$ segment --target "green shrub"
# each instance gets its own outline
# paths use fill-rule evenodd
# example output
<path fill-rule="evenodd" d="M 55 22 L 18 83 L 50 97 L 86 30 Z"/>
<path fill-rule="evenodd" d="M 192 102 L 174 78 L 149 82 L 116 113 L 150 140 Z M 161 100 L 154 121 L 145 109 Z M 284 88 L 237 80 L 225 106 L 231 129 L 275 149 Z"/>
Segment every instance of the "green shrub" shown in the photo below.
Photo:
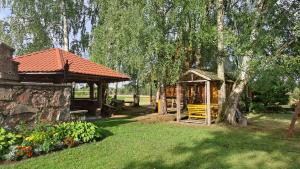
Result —
<path fill-rule="evenodd" d="M 251 112 L 258 113 L 260 113 L 266 111 L 266 108 L 264 104 L 262 103 L 253 102 L 251 103 L 250 104 L 250 108 L 249 108 Z"/>
<path fill-rule="evenodd" d="M 73 146 L 83 142 L 88 142 L 96 140 L 102 136 L 100 130 L 97 126 L 92 123 L 82 122 L 65 122 L 54 126 L 48 125 L 43 125 L 39 124 L 39 126 L 34 129 L 24 140 L 22 144 L 24 146 L 32 146 L 34 153 L 38 155 L 43 153 L 47 153 L 54 150 L 63 148 L 65 145 L 69 147 L 73 147 Z M 75 141 L 71 146 L 65 143 L 69 143 L 71 139 Z M 66 138 L 68 138 L 67 140 L 66 142 Z"/>
<path fill-rule="evenodd" d="M 110 104 L 109 105 L 112 103 L 113 97 L 109 95 L 109 96 L 106 97 L 106 104 Z"/>
<path fill-rule="evenodd" d="M 24 159 L 29 158 L 31 158 L 33 154 L 32 147 L 30 146 L 11 146 L 9 150 L 10 150 L 9 153 L 4 156 L 4 157 L 6 160 L 10 160 L 12 161 Z"/>
<path fill-rule="evenodd" d="M 22 145 L 27 146 L 32 146 L 35 154 L 40 154 L 44 152 L 48 152 L 54 150 L 58 147 L 61 147 L 56 145 L 60 145 L 61 141 L 63 140 L 55 136 L 55 128 L 52 126 L 47 125 L 47 126 L 40 127 L 31 132 L 29 136 L 25 138 L 22 144 Z"/>
<path fill-rule="evenodd" d="M 31 127 L 27 125 L 24 121 L 20 121 L 19 123 L 15 128 L 15 132 L 23 136 L 26 136 L 32 132 L 33 131 L 29 128 Z"/>
<path fill-rule="evenodd" d="M 23 136 L 15 134 L 7 131 L 3 128 L 0 128 L 0 153 L 1 157 L 8 152 L 10 146 L 17 144 L 20 140 L 20 138 Z"/>
<path fill-rule="evenodd" d="M 55 126 L 47 124 L 40 124 L 31 130 L 26 130 L 26 132 L 23 132 L 24 136 L 14 134 L 10 132 L 8 132 L 4 129 L 0 127 L 0 144 L 1 156 L 8 160 L 18 160 L 26 158 L 29 158 L 33 155 L 38 155 L 67 147 L 72 147 L 77 145 L 83 143 L 94 141 L 99 139 L 105 136 L 105 131 L 92 123 L 86 122 L 66 122 L 55 125 Z M 24 125 L 19 128 L 27 128 Z"/>
<path fill-rule="evenodd" d="M 95 125 L 93 123 L 85 122 L 69 122 L 67 123 L 65 122 L 55 126 L 55 134 L 57 138 L 63 139 L 67 137 L 71 137 L 72 138 L 76 141 L 88 142 L 93 141 L 102 137 L 100 129 Z"/>
<path fill-rule="evenodd" d="M 18 154 L 17 156 L 18 151 L 17 146 L 10 146 L 9 151 L 9 153 L 5 155 L 4 154 L 4 159 L 12 161 L 18 160 L 19 158 Z"/>
<path fill-rule="evenodd" d="M 41 132 L 34 131 L 36 132 L 33 132 L 27 137 L 24 139 L 26 140 L 33 143 L 42 143 L 46 138 L 48 134 L 49 133 L 47 133 L 43 131 L 39 131 Z"/>

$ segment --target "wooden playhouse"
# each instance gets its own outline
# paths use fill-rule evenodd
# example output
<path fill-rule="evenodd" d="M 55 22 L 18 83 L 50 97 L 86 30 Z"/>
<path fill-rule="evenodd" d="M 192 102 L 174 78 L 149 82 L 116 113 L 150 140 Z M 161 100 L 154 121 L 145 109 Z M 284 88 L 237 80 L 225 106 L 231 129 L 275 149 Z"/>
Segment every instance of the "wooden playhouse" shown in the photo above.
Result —
<path fill-rule="evenodd" d="M 168 106 L 174 108 L 176 105 L 177 117 L 177 121 L 180 121 L 183 115 L 187 116 L 189 120 L 198 120 L 202 119 L 206 124 L 210 124 L 217 118 L 218 114 L 219 104 L 218 105 L 219 99 L 218 92 L 220 87 L 223 82 L 215 73 L 202 70 L 198 69 L 191 69 L 184 73 L 176 85 L 172 86 L 168 86 L 166 89 L 166 96 L 168 101 Z M 226 96 L 230 93 L 233 83 L 232 81 L 226 81 Z"/>

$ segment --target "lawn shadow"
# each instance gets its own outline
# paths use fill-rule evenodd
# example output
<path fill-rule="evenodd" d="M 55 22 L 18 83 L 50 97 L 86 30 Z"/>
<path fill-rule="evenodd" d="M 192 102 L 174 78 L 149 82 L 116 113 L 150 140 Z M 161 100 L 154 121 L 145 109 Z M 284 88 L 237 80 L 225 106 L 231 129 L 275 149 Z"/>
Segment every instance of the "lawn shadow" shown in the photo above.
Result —
<path fill-rule="evenodd" d="M 139 107 L 124 107 L 123 109 L 119 110 L 110 118 L 105 118 L 92 122 L 95 124 L 100 127 L 106 128 L 107 127 L 112 127 L 130 123 L 138 121 L 135 119 L 136 117 L 143 116 L 153 113 L 154 111 L 153 107 L 145 106 L 141 106 Z"/>
<path fill-rule="evenodd" d="M 135 118 L 133 117 L 141 116 L 153 113 L 155 112 L 155 108 L 152 106 L 140 106 L 136 107 L 130 106 L 126 106 L 116 112 L 117 115 L 126 115 L 130 118 Z"/>
<path fill-rule="evenodd" d="M 260 113 L 262 114 L 257 114 L 251 115 L 248 119 L 248 124 L 249 124 L 247 128 L 257 131 L 265 132 L 271 134 L 276 135 L 280 135 L 281 137 L 285 137 L 287 133 L 290 123 L 290 122 L 292 118 L 292 114 L 286 114 L 272 113 L 274 114 L 268 113 Z M 297 123 L 295 130 L 295 133 L 300 133 L 300 127 Z M 296 134 L 295 136 L 296 138 L 300 138 L 299 134 Z"/>
<path fill-rule="evenodd" d="M 131 119 L 125 118 L 116 118 L 112 119 L 104 119 L 96 121 L 93 123 L 99 127 L 104 128 L 113 127 L 129 123 L 135 122 L 136 121 Z"/>
<path fill-rule="evenodd" d="M 300 166 L 300 151 L 299 153 L 300 147 L 290 145 L 291 142 L 282 138 L 275 138 L 268 134 L 256 134 L 253 132 L 247 132 L 249 129 L 227 128 L 226 132 L 222 131 L 211 131 L 209 134 L 210 136 L 204 139 L 200 137 L 196 138 L 186 139 L 186 141 L 178 144 L 167 152 L 173 157 L 175 162 L 170 163 L 170 162 L 162 157 L 156 157 L 155 160 L 132 161 L 125 166 L 124 169 L 134 169 L 141 168 L 146 169 L 148 168 L 165 169 L 212 168 L 268 168 L 272 167 L 279 168 L 296 168 Z"/>
<path fill-rule="evenodd" d="M 109 130 L 102 128 L 100 128 L 101 138 L 99 141 L 101 141 L 107 138 L 108 137 L 113 135 L 113 133 Z"/>

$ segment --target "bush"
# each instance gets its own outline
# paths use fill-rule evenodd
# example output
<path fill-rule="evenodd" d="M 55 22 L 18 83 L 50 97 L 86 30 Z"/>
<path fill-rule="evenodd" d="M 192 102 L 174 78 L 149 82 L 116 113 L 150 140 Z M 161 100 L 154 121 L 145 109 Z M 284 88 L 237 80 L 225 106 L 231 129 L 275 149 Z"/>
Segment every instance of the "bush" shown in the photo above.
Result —
<path fill-rule="evenodd" d="M 12 161 L 18 160 L 19 158 L 17 155 L 18 149 L 17 151 L 17 146 L 10 146 L 9 151 L 9 153 L 5 155 L 4 154 L 4 159 Z"/>
<path fill-rule="evenodd" d="M 253 102 L 251 103 L 250 104 L 250 108 L 249 108 L 251 112 L 258 113 L 260 113 L 266 111 L 266 108 L 264 104 L 262 103 Z"/>
<path fill-rule="evenodd" d="M 40 123 L 38 122 L 33 130 L 26 135 L 27 136 L 23 141 L 22 145 L 25 146 L 32 146 L 33 148 L 34 154 L 38 154 L 37 155 L 44 153 L 49 153 L 47 152 L 55 150 L 62 147 L 57 145 L 61 145 L 62 139 L 59 138 L 55 136 L 55 126 L 54 126 L 50 124 Z"/>
<path fill-rule="evenodd" d="M 10 149 L 9 153 L 4 156 L 5 158 L 5 159 L 13 161 L 27 158 L 31 158 L 33 154 L 33 151 L 31 146 L 11 146 Z"/>
<path fill-rule="evenodd" d="M 50 129 L 52 130 L 40 131 L 35 131 L 31 133 L 28 137 L 26 137 L 22 144 L 22 145 L 27 146 L 32 146 L 34 149 L 35 154 L 40 154 L 44 152 L 48 152 L 54 150 L 58 147 L 57 145 L 62 141 L 58 139 L 58 138 L 54 136 L 54 132 L 53 134 L 54 129 Z"/>
<path fill-rule="evenodd" d="M 86 142 L 94 141 L 101 138 L 102 136 L 100 129 L 95 125 L 93 123 L 83 122 L 71 122 L 67 123 L 62 123 L 58 125 L 55 126 L 55 134 L 57 138 L 63 139 L 67 137 L 73 138 L 76 141 L 81 141 L 85 143 Z"/>
<path fill-rule="evenodd" d="M 1 157 L 8 152 L 10 146 L 17 144 L 20 140 L 22 136 L 20 135 L 15 134 L 7 131 L 3 128 L 0 128 L 0 152 Z"/>
<path fill-rule="evenodd" d="M 109 96 L 106 97 L 106 104 L 110 105 L 113 99 L 113 97 L 109 95 Z"/>
<path fill-rule="evenodd" d="M 68 147 L 72 147 L 81 143 L 83 143 L 97 140 L 97 139 L 102 137 L 100 129 L 92 123 L 82 122 L 66 122 L 53 126 L 46 125 L 38 124 L 40 125 L 33 130 L 24 140 L 22 144 L 24 146 L 32 146 L 34 153 L 38 155 L 43 153 L 47 153 L 54 150 L 61 149 L 66 146 Z"/>
<path fill-rule="evenodd" d="M 34 155 L 38 155 L 67 147 L 71 148 L 79 144 L 99 140 L 105 136 L 105 131 L 95 125 L 95 124 L 87 122 L 66 122 L 55 125 L 43 124 L 38 124 L 33 130 L 23 131 L 23 138 L 21 135 L 17 135 L 0 128 L 0 140 L 1 156 L 8 160 L 18 160 L 26 158 L 30 158 Z"/>

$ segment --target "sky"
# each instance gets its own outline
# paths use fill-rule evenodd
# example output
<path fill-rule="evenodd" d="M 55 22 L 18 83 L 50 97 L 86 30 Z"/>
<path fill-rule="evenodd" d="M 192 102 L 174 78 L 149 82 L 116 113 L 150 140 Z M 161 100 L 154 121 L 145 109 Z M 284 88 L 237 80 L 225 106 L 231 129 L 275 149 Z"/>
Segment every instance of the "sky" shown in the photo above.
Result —
<path fill-rule="evenodd" d="M 11 16 L 11 10 L 8 8 L 0 8 L 0 18 L 1 20 L 5 20 L 10 14 Z"/>

